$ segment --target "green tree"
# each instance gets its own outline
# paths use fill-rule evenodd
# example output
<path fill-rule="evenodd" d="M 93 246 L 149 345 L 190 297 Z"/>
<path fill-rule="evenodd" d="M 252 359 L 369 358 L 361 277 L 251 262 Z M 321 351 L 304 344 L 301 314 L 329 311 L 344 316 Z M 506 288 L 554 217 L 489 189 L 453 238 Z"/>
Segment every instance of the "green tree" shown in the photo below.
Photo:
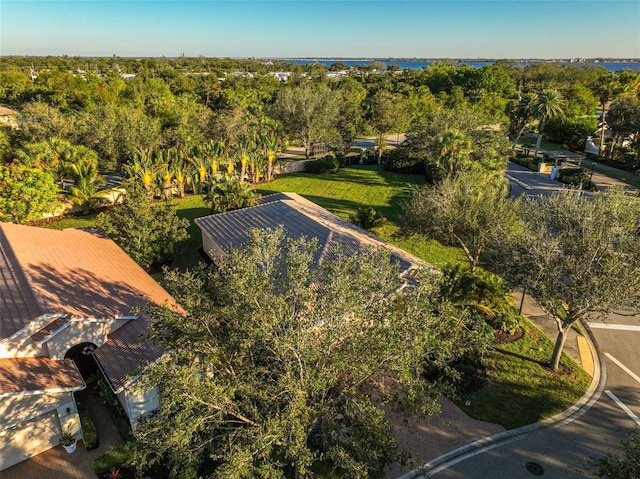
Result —
<path fill-rule="evenodd" d="M 85 161 L 80 161 L 70 165 L 69 170 L 73 176 L 74 184 L 70 190 L 70 194 L 72 201 L 82 207 L 84 214 L 89 214 L 92 209 L 107 203 L 105 196 L 109 193 L 106 191 L 98 191 L 98 186 L 105 183 L 104 178 L 98 174 L 97 166 L 97 162 Z"/>
<path fill-rule="evenodd" d="M 338 98 L 335 92 L 323 85 L 305 84 L 307 85 L 282 90 L 278 92 L 276 99 L 270 111 L 274 118 L 281 122 L 285 132 L 300 141 L 305 149 L 305 155 L 308 159 L 314 143 L 331 140 L 335 138 L 336 133 L 335 129 L 338 110 Z"/>
<path fill-rule="evenodd" d="M 34 143 L 41 142 L 53 137 L 71 140 L 75 134 L 75 117 L 65 114 L 55 107 L 40 101 L 37 101 L 26 104 L 21 111 L 22 122 L 21 123 L 20 134 L 24 143 Z"/>
<path fill-rule="evenodd" d="M 285 240 L 282 231 L 254 231 L 248 246 L 234 251 L 214 268 L 180 274 L 171 272 L 166 278 L 166 287 L 190 315 L 182 317 L 166 309 L 154 310 L 151 339 L 172 353 L 144 373 L 143 384 L 159 386 L 162 407 L 158 415 L 145 420 L 136 431 L 140 463 L 163 463 L 174 477 L 250 478 L 255 477 L 309 477 L 320 460 L 342 478 L 382 477 L 385 464 L 398 459 L 397 445 L 382 409 L 373 404 L 372 395 L 408 413 L 427 414 L 436 411 L 438 387 L 421 378 L 426 362 L 445 368 L 447 360 L 481 344 L 471 325 L 462 326 L 457 316 L 433 303 L 436 279 L 424 270 L 419 285 L 401 294 L 393 292 L 399 285 L 398 270 L 386 252 L 364 251 L 349 255 L 336 251 L 323 251 L 321 263 L 316 264 L 317 244 L 306 239 Z"/>
<path fill-rule="evenodd" d="M 512 124 L 512 129 L 515 133 L 515 137 L 513 145 L 514 149 L 518 144 L 522 134 L 533 117 L 533 111 L 537 96 L 531 93 L 526 93 L 520 97 L 517 103 L 511 112 Z"/>
<path fill-rule="evenodd" d="M 518 326 L 509 286 L 497 275 L 480 269 L 473 271 L 466 266 L 459 264 L 448 264 L 442 269 L 443 277 L 440 292 L 441 297 L 451 302 L 454 306 L 466 309 L 483 317 L 493 329 L 501 329 L 510 333 Z"/>
<path fill-rule="evenodd" d="M 640 149 L 637 148 L 640 144 L 640 100 L 637 96 L 631 95 L 623 95 L 613 102 L 609 111 L 609 125 L 613 133 L 613 137 L 608 154 L 609 159 L 612 159 L 616 145 L 621 144 L 625 139 L 629 139 L 631 143 L 636 149 L 636 168 L 640 157 Z"/>
<path fill-rule="evenodd" d="M 515 220 L 510 203 L 506 196 L 506 186 L 503 178 L 472 170 L 459 172 L 444 178 L 441 182 L 433 186 L 416 187 L 412 191 L 410 200 L 404 204 L 402 225 L 406 231 L 424 234 L 445 244 L 456 245 L 462 248 L 469 262 L 472 272 L 478 266 L 483 252 L 491 244 L 495 236 L 500 236 L 513 227 Z"/>
<path fill-rule="evenodd" d="M 536 144 L 534 155 L 536 158 L 539 149 L 540 143 L 546 123 L 552 119 L 564 117 L 564 110 L 565 102 L 562 95 L 559 91 L 551 89 L 546 89 L 538 93 L 532 105 L 532 112 L 534 117 L 539 120 L 538 131 L 540 135 Z"/>
<path fill-rule="evenodd" d="M 462 165 L 469 160 L 472 150 L 472 143 L 471 138 L 459 130 L 453 129 L 447 129 L 440 133 L 436 138 L 432 145 L 433 149 L 430 153 L 432 160 L 438 168 L 442 168 L 450 174 Z"/>
<path fill-rule="evenodd" d="M 177 243 L 187 238 L 188 219 L 177 218 L 175 207 L 168 201 L 154 202 L 148 193 L 139 185 L 132 183 L 128 188 L 122 204 L 114 207 L 98 215 L 96 224 L 143 268 L 148 269 L 155 263 L 162 263 L 170 260 L 175 251 Z"/>
<path fill-rule="evenodd" d="M 41 170 L 17 165 L 8 166 L 0 165 L 0 221 L 20 223 L 41 219 L 43 214 L 52 212 L 60 205 L 57 196 L 58 190 L 52 175 Z"/>
<path fill-rule="evenodd" d="M 378 149 L 378 163 L 381 163 L 382 154 L 386 144 L 386 135 L 393 131 L 398 132 L 404 127 L 408 119 L 406 102 L 403 97 L 385 90 L 379 90 L 369 99 L 368 103 L 367 120 L 376 137 L 376 145 Z"/>
<path fill-rule="evenodd" d="M 553 370 L 557 369 L 566 338 L 572 325 L 583 319 L 589 320 L 604 317 L 614 308 L 637 297 L 640 284 L 640 205 L 636 196 L 620 190 L 611 189 L 595 194 L 587 200 L 570 191 L 534 199 L 521 199 L 514 205 L 523 227 L 496 237 L 493 268 L 515 284 L 521 284 L 536 300 L 542 309 L 557 322 L 558 335 L 550 365 Z"/>
<path fill-rule="evenodd" d="M 338 91 L 340 96 L 337 126 L 337 130 L 341 140 L 344 151 L 348 152 L 350 148 L 354 145 L 356 140 L 363 130 L 362 103 L 366 95 L 366 90 L 359 82 L 351 77 L 346 77 L 340 83 L 340 87 Z"/>
<path fill-rule="evenodd" d="M 600 124 L 601 129 L 600 138 L 600 147 L 601 153 L 603 155 L 605 143 L 604 144 L 605 126 L 607 125 L 606 116 L 606 109 L 609 102 L 621 91 L 621 87 L 617 77 L 613 73 L 607 72 L 600 76 L 593 85 L 596 94 L 599 100 L 601 109 Z"/>

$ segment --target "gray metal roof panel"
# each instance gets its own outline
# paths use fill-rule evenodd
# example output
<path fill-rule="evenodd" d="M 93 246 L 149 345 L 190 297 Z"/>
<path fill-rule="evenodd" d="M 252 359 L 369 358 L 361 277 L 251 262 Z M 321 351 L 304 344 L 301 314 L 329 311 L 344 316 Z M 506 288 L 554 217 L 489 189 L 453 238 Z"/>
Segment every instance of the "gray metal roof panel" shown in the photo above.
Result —
<path fill-rule="evenodd" d="M 94 352 L 95 358 L 99 363 L 114 391 L 119 392 L 133 376 L 140 372 L 142 368 L 155 361 L 164 354 L 164 350 L 147 339 L 141 336 L 148 332 L 149 319 L 143 315 L 138 318 L 130 320 L 120 328 L 109 335 L 108 340 Z"/>

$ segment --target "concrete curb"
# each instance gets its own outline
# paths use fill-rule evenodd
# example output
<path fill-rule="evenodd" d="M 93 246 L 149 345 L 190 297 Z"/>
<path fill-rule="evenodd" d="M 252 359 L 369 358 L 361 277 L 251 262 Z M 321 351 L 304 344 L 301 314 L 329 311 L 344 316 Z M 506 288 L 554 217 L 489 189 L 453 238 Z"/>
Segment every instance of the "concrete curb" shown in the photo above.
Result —
<path fill-rule="evenodd" d="M 464 460 L 495 448 L 524 438 L 534 433 L 538 433 L 543 431 L 570 423 L 587 412 L 600 397 L 604 389 L 607 377 L 605 361 L 591 330 L 587 323 L 581 321 L 581 325 L 587 333 L 585 337 L 588 343 L 594 363 L 594 374 L 588 390 L 575 404 L 566 410 L 552 417 L 542 421 L 492 435 L 462 446 L 431 460 L 424 465 L 400 476 L 396 479 L 407 479 L 428 478 Z"/>

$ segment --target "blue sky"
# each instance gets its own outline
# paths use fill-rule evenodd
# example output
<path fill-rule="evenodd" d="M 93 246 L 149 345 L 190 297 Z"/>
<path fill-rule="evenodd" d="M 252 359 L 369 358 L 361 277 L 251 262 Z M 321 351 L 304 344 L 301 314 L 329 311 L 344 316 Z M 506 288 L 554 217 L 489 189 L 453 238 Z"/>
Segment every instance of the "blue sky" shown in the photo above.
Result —
<path fill-rule="evenodd" d="M 590 0 L 571 1 L 557 0 L 523 0 L 495 1 L 491 0 L 335 1 L 326 0 L 284 1 L 269 0 L 115 1 L 0 0 L 0 55 L 172 56 L 261 57 L 348 57 L 505 58 L 640 57 L 640 1 Z"/>

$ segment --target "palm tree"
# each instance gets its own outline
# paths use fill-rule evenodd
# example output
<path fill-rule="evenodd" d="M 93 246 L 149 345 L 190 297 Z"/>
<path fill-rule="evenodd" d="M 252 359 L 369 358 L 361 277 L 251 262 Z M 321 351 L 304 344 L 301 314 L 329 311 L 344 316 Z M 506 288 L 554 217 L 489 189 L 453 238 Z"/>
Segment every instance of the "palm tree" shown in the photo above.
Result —
<path fill-rule="evenodd" d="M 151 161 L 138 154 L 136 154 L 131 164 L 124 166 L 126 174 L 131 178 L 138 179 L 146 191 L 149 191 L 156 175 L 156 172 Z"/>
<path fill-rule="evenodd" d="M 74 162 L 78 154 L 78 150 L 82 148 L 82 151 L 92 152 L 95 157 L 95 152 L 83 146 L 75 145 L 64 139 L 56 138 L 52 138 L 41 142 L 28 144 L 22 149 L 18 153 L 16 158 L 19 163 L 29 167 L 51 172 L 57 176 L 61 189 L 64 189 L 64 184 L 65 174 L 68 168 L 70 162 Z"/>
<path fill-rule="evenodd" d="M 446 129 L 437 138 L 435 144 L 436 164 L 437 168 L 442 166 L 450 172 L 453 172 L 463 161 L 468 160 L 472 152 L 472 141 L 466 134 L 456 129 Z"/>
<path fill-rule="evenodd" d="M 613 73 L 608 72 L 600 77 L 596 83 L 595 88 L 600 104 L 601 111 L 600 128 L 600 155 L 604 154 L 604 145 L 605 147 L 604 139 L 606 123 L 606 106 L 621 90 L 621 86 L 616 77 Z"/>
<path fill-rule="evenodd" d="M 228 211 L 255 205 L 257 196 L 251 185 L 237 176 L 233 176 L 225 175 L 221 180 L 211 183 L 206 194 L 204 195 L 203 199 L 215 213 Z"/>
<path fill-rule="evenodd" d="M 514 119 L 517 130 L 517 134 L 513 144 L 513 149 L 517 146 L 522 135 L 533 115 L 533 107 L 537 99 L 537 95 L 534 93 L 526 93 L 520 97 L 517 105 L 514 110 L 515 119 Z"/>
<path fill-rule="evenodd" d="M 468 267 L 458 264 L 448 264 L 443 269 L 443 278 L 440 287 L 441 297 L 447 300 L 456 307 L 463 308 L 478 314 L 482 317 L 495 329 L 501 329 L 510 333 L 517 324 L 508 286 L 498 275 L 480 270 L 472 270 Z"/>
<path fill-rule="evenodd" d="M 376 211 L 373 207 L 369 206 L 370 207 L 359 207 L 356 213 L 350 217 L 350 221 L 355 224 L 366 230 L 371 230 L 371 229 L 381 225 L 386 222 L 386 218 Z"/>
<path fill-rule="evenodd" d="M 536 145 L 534 156 L 536 159 L 541 140 L 546 123 L 550 120 L 563 117 L 565 101 L 562 95 L 558 90 L 550 89 L 545 89 L 538 93 L 532 107 L 532 112 L 534 117 L 539 120 L 539 135 Z"/>
<path fill-rule="evenodd" d="M 106 197 L 107 191 L 98 191 L 98 186 L 105 183 L 104 178 L 98 174 L 97 164 L 90 161 L 81 161 L 69 165 L 69 170 L 72 174 L 74 179 L 74 185 L 70 191 L 70 195 L 73 202 L 83 207 L 84 214 L 89 214 L 91 209 L 106 203 L 107 201 Z"/>

